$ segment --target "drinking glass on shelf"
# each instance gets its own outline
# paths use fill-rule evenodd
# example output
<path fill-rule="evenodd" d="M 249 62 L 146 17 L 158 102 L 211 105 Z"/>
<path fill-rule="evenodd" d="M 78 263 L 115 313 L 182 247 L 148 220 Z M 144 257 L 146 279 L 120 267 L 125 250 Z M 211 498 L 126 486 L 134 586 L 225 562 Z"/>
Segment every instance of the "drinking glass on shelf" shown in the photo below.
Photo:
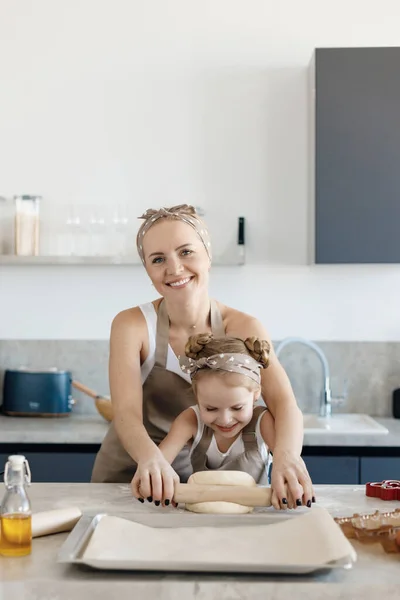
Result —
<path fill-rule="evenodd" d="M 75 207 L 71 207 L 71 209 L 66 221 L 67 235 L 67 254 L 73 256 L 80 256 L 80 251 L 79 244 L 81 232 L 81 218 L 77 211 Z"/>
<path fill-rule="evenodd" d="M 128 246 L 128 237 L 129 219 L 125 205 L 120 205 L 115 208 L 112 215 L 111 224 L 111 255 L 124 256 L 127 254 Z"/>
<path fill-rule="evenodd" d="M 87 229 L 84 216 L 83 206 L 76 204 L 69 204 L 63 206 L 60 212 L 62 216 L 59 220 L 59 225 L 57 228 L 57 255 L 62 256 L 74 256 L 78 257 L 86 255 L 88 247 L 87 240 Z"/>
<path fill-rule="evenodd" d="M 91 206 L 90 209 L 88 222 L 89 244 L 90 249 L 89 254 L 92 256 L 104 256 L 108 254 L 107 249 L 106 226 L 106 220 L 101 206 Z"/>

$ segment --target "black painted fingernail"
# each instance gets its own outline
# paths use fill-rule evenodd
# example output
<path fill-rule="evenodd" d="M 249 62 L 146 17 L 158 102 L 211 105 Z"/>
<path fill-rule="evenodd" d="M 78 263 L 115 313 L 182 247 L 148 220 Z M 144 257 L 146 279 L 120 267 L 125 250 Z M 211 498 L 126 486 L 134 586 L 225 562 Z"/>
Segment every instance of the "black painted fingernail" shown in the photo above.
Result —
<path fill-rule="evenodd" d="M 154 502 L 156 506 L 159 506 L 160 505 L 160 501 L 158 500 Z"/>
<path fill-rule="evenodd" d="M 307 502 L 307 507 L 310 508 L 311 506 L 311 502 L 309 499 Z"/>
<path fill-rule="evenodd" d="M 315 503 L 316 501 L 316 499 L 314 495 L 312 498 L 312 502 Z"/>
<path fill-rule="evenodd" d="M 165 506 L 168 506 L 170 504 L 170 500 L 168 499 L 166 499 L 165 502 Z"/>
<path fill-rule="evenodd" d="M 286 498 L 282 498 L 282 504 L 287 504 L 287 499 Z"/>
<path fill-rule="evenodd" d="M 152 496 L 148 496 L 150 497 L 147 497 L 148 502 L 152 502 Z"/>
<path fill-rule="evenodd" d="M 301 500 L 299 499 L 296 500 L 296 505 L 299 506 L 303 505 L 302 504 Z"/>
<path fill-rule="evenodd" d="M 138 501 L 142 503 L 144 503 L 144 499 L 142 498 L 138 498 Z"/>

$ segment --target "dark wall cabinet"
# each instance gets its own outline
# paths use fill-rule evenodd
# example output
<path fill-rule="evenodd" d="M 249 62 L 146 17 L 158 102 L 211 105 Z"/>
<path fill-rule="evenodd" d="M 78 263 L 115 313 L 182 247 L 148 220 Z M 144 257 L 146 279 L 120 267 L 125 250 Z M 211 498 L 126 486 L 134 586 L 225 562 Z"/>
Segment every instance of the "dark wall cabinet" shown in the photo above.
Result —
<path fill-rule="evenodd" d="M 400 47 L 386 48 L 340 48 L 316 49 L 315 54 L 315 260 L 319 264 L 336 263 L 400 263 Z"/>

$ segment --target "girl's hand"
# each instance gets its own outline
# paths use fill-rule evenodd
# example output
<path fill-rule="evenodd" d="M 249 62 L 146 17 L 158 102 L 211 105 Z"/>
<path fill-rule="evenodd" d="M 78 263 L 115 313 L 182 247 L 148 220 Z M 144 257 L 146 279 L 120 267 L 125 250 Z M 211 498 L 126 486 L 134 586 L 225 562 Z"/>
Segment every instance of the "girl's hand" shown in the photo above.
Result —
<path fill-rule="evenodd" d="M 305 464 L 302 458 L 294 454 L 276 452 L 274 453 L 273 462 L 271 484 L 273 492 L 272 495 L 272 504 L 276 509 L 295 508 L 302 505 L 305 505 L 310 508 L 312 503 L 315 502 L 315 496 L 311 480 Z"/>
<path fill-rule="evenodd" d="M 166 506 L 170 504 L 176 504 L 172 502 L 175 483 L 179 483 L 179 476 L 159 451 L 152 456 L 139 461 L 136 472 L 131 482 L 131 487 L 133 495 L 140 501 L 146 500 L 150 502 L 154 501 L 157 506 L 161 503 Z"/>

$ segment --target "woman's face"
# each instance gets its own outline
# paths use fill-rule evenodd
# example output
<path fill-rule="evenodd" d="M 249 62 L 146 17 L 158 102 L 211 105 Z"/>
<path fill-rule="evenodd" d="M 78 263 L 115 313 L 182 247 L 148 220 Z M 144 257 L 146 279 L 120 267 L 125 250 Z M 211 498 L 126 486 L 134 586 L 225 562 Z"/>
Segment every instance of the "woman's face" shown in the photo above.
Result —
<path fill-rule="evenodd" d="M 194 229 L 190 225 L 178 220 L 163 220 L 149 229 L 143 239 L 143 248 L 146 270 L 156 290 L 164 297 L 174 299 L 186 299 L 188 295 L 208 287 L 210 261 L 204 245 Z"/>

